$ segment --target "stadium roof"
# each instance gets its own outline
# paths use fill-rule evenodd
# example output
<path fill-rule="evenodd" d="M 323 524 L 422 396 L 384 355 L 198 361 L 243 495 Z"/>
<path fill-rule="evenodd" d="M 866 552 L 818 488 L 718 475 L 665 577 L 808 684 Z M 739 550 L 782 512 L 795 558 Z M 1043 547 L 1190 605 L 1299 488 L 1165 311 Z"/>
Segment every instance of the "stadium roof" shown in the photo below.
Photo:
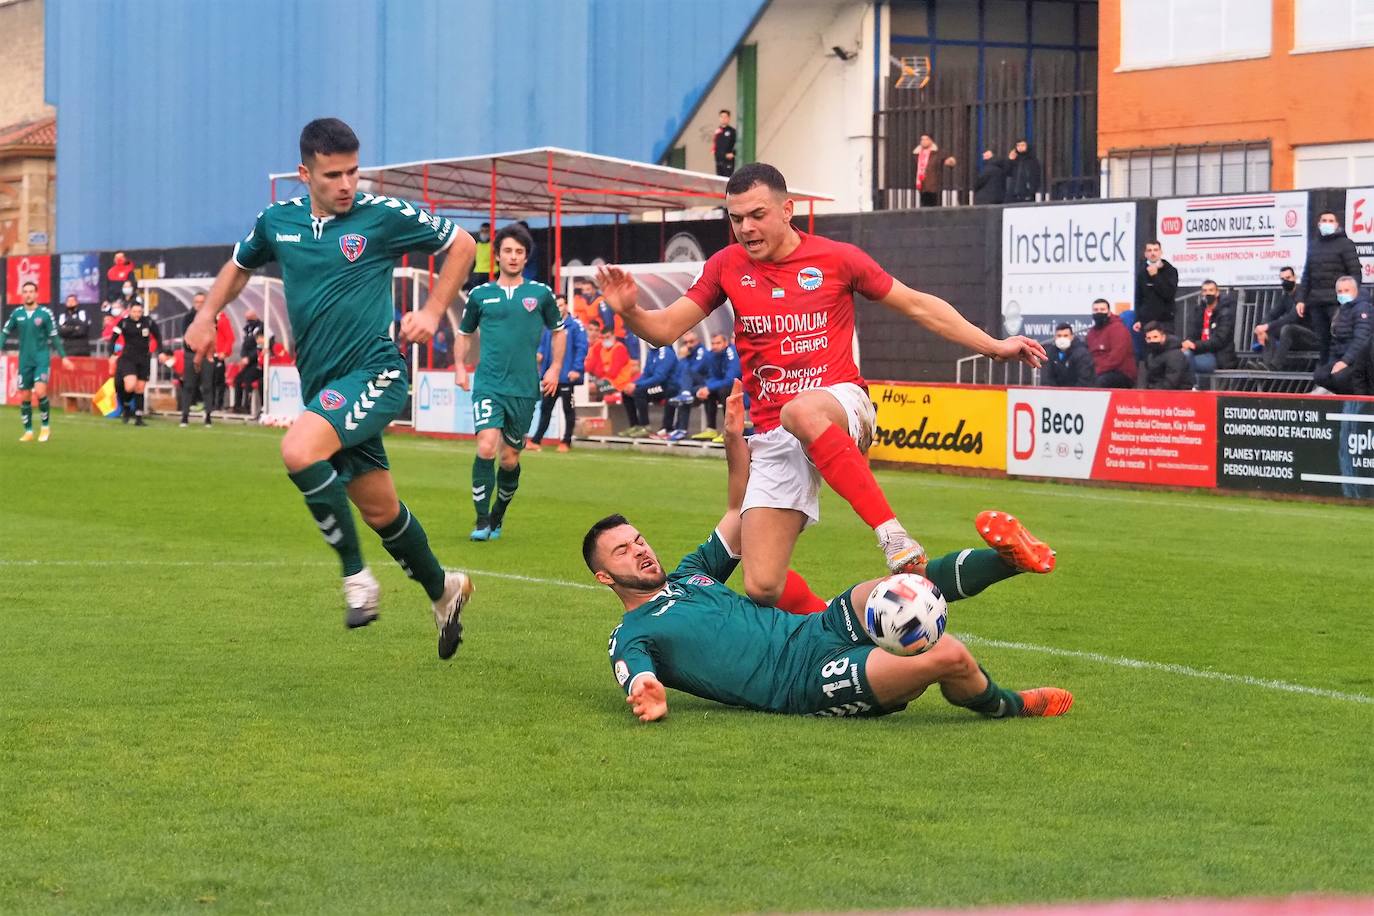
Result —
<path fill-rule="evenodd" d="M 584 214 L 630 214 L 718 205 L 724 197 L 726 178 L 618 158 L 549 147 L 492 154 L 361 168 L 362 190 L 421 201 L 435 212 L 486 214 L 520 217 Z M 801 202 L 832 199 L 817 193 L 792 189 L 789 196 Z M 296 172 L 271 174 L 274 190 L 277 179 L 296 179 Z"/>

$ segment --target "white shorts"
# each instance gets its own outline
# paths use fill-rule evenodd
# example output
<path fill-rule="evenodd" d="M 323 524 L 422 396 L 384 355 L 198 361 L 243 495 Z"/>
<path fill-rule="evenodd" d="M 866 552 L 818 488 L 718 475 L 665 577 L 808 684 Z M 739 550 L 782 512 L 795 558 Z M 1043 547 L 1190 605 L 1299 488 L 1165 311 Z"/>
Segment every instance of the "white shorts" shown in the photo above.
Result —
<path fill-rule="evenodd" d="M 818 522 L 820 517 L 819 495 L 822 479 L 799 440 L 780 425 L 767 432 L 750 437 L 750 475 L 741 512 L 760 507 L 798 510 L 806 516 L 804 528 Z M 872 441 L 876 423 L 876 411 L 868 393 L 857 384 L 843 383 L 820 389 L 835 397 L 847 416 L 849 434 L 861 451 L 866 452 Z"/>

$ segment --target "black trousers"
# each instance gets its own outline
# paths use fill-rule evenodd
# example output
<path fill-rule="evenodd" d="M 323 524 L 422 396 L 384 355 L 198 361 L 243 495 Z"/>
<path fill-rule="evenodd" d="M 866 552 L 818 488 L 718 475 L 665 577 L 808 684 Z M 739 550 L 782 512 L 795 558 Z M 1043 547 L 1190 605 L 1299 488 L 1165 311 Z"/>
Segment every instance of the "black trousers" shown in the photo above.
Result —
<path fill-rule="evenodd" d="M 1318 361 L 1319 365 L 1327 363 L 1330 359 L 1330 355 L 1332 336 L 1332 321 L 1340 305 L 1333 303 L 1317 303 L 1307 302 L 1306 308 L 1312 328 L 1317 337 L 1319 354 Z"/>
<path fill-rule="evenodd" d="M 215 380 L 216 367 L 214 361 L 208 358 L 203 361 L 199 370 L 195 369 L 193 355 L 186 352 L 181 387 L 179 392 L 182 423 L 188 422 L 191 406 L 198 398 L 203 402 L 206 421 L 210 420 L 215 404 Z"/>
<path fill-rule="evenodd" d="M 706 428 L 717 429 L 718 407 L 724 404 L 728 395 L 723 393 L 710 393 L 706 399 L 697 398 L 697 403 L 704 404 L 705 412 Z"/>
<path fill-rule="evenodd" d="M 920 206 L 923 208 L 932 207 L 939 207 L 941 204 L 941 197 L 939 192 L 919 191 Z"/>
<path fill-rule="evenodd" d="M 1334 393 L 1348 395 L 1357 394 L 1357 385 L 1364 386 L 1365 367 L 1358 358 L 1355 363 L 1347 366 L 1339 372 L 1332 372 L 1335 362 L 1324 363 L 1317 368 L 1314 373 L 1314 383 Z"/>
<path fill-rule="evenodd" d="M 667 392 L 663 385 L 652 385 L 647 387 L 637 386 L 635 392 L 627 402 L 633 401 L 634 407 L 630 414 L 632 426 L 652 426 L 649 408 L 650 403 L 664 403 L 667 396 Z M 662 428 L 671 429 L 675 410 L 673 405 L 665 403 L 664 407 L 664 418 Z"/>
<path fill-rule="evenodd" d="M 251 388 L 253 384 L 261 382 L 263 375 L 262 369 L 255 363 L 243 368 L 235 378 L 236 404 L 237 412 L 244 413 L 251 413 Z"/>
<path fill-rule="evenodd" d="M 723 177 L 729 177 L 733 175 L 735 168 L 735 160 L 731 159 L 717 159 L 715 163 L 716 171 L 716 175 Z"/>
<path fill-rule="evenodd" d="M 1118 389 L 1131 389 L 1136 387 L 1136 380 L 1131 378 L 1119 370 L 1112 370 L 1097 376 L 1095 381 L 1096 387 Z"/>
<path fill-rule="evenodd" d="M 1289 353 L 1295 350 L 1314 350 L 1319 348 L 1320 342 L 1318 335 L 1302 324 L 1293 323 L 1282 326 L 1278 333 L 1269 336 L 1264 349 L 1263 362 L 1271 371 L 1289 371 L 1297 367 L 1291 364 Z"/>
<path fill-rule="evenodd" d="M 541 402 L 539 423 L 531 440 L 534 444 L 540 444 L 549 426 L 555 401 L 562 400 L 565 429 L 561 440 L 566 444 L 571 444 L 575 422 L 575 412 L 573 404 L 574 384 L 564 383 L 559 385 L 554 395 L 545 395 Z"/>

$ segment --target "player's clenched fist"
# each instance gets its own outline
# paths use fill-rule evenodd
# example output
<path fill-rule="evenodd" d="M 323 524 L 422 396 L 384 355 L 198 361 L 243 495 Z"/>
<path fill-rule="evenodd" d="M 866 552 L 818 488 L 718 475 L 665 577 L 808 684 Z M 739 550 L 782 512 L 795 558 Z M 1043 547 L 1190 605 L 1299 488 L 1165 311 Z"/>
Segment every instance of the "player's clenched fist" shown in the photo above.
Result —
<path fill-rule="evenodd" d="M 401 335 L 403 342 L 418 344 L 425 344 L 430 341 L 437 329 L 439 320 L 439 316 L 426 310 L 415 310 L 403 315 L 401 323 Z"/>
<path fill-rule="evenodd" d="M 661 719 L 667 715 L 666 691 L 663 685 L 651 675 L 644 675 L 636 680 L 626 700 L 635 715 L 642 721 L 649 722 Z"/>

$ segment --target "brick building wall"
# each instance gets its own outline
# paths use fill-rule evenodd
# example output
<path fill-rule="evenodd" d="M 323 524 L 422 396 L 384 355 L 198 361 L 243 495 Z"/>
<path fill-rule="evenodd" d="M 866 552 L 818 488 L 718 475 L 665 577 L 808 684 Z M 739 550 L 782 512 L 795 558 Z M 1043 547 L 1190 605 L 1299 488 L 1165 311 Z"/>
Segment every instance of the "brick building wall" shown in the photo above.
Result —
<path fill-rule="evenodd" d="M 0 126 L 53 115 L 56 109 L 44 103 L 44 0 L 0 0 L 0 35 L 4 36 L 4 78 L 0 80 Z"/>

